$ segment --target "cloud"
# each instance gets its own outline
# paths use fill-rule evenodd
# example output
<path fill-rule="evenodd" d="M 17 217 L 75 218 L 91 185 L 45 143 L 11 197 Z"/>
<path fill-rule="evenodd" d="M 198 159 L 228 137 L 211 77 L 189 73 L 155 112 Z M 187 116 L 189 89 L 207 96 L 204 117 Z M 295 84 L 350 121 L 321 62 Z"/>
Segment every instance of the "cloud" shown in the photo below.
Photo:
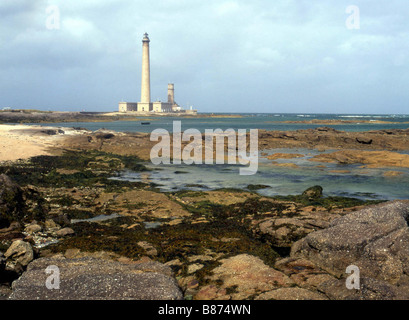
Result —
<path fill-rule="evenodd" d="M 229 2 L 222 2 L 221 4 L 217 4 L 215 7 L 215 13 L 218 15 L 223 16 L 232 15 L 236 14 L 240 7 L 240 6 L 237 2 L 231 1 L 227 1 Z"/>
<path fill-rule="evenodd" d="M 0 106 L 38 107 L 44 109 L 59 109 L 115 110 L 119 100 L 138 101 L 140 96 L 141 40 L 144 32 L 149 32 L 151 40 L 152 97 L 164 100 L 166 96 L 167 81 L 175 83 L 177 102 L 184 104 L 188 102 L 203 111 L 244 112 L 250 109 L 259 112 L 357 112 L 406 112 L 408 69 L 408 39 L 409 22 L 403 12 L 409 8 L 400 0 L 380 0 L 375 3 L 364 0 L 354 1 L 360 9 L 360 30 L 348 30 L 345 24 L 348 14 L 344 11 L 351 2 L 342 0 L 332 3 L 326 1 L 288 0 L 266 1 L 221 0 L 196 1 L 188 0 L 124 1 L 106 0 L 63 1 L 59 0 L 2 0 L 0 7 L 2 26 L 0 30 L 0 67 L 2 72 Z M 60 28 L 56 31 L 47 29 L 48 10 L 49 6 L 58 6 L 60 14 Z M 403 90 L 397 94 L 397 87 Z"/>

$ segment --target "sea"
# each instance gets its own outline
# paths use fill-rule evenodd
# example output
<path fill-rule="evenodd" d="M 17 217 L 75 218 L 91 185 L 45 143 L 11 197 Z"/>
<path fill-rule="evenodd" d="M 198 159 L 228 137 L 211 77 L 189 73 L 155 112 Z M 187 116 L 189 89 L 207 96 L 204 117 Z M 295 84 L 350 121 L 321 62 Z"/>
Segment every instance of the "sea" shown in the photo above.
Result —
<path fill-rule="evenodd" d="M 300 114 L 278 113 L 232 113 L 228 114 L 216 113 L 215 117 L 191 118 L 166 116 L 144 117 L 139 121 L 90 122 L 75 122 L 53 123 L 48 125 L 53 126 L 82 127 L 94 131 L 99 129 L 103 129 L 126 132 L 150 132 L 156 128 L 160 128 L 172 132 L 173 128 L 173 121 L 182 121 L 182 131 L 190 128 L 194 128 L 204 132 L 205 129 L 215 129 L 219 128 L 223 130 L 231 128 L 235 130 L 240 129 L 278 130 L 283 131 L 288 131 L 321 127 L 323 126 L 330 127 L 343 131 L 361 131 L 391 129 L 405 129 L 409 128 L 409 115 L 365 115 L 343 114 Z M 307 121 L 312 119 L 323 120 L 350 120 L 355 122 L 338 125 L 306 124 L 307 123 L 286 123 L 289 121 Z M 376 123 L 379 121 L 391 123 Z M 144 125 L 145 122 L 149 122 L 149 125 Z M 204 113 L 202 115 L 213 115 Z"/>
<path fill-rule="evenodd" d="M 324 196 L 341 196 L 350 197 L 366 200 L 380 200 L 409 199 L 409 168 L 363 168 L 362 164 L 347 165 L 325 163 L 326 168 L 320 167 L 319 163 L 308 161 L 312 157 L 323 152 L 330 152 L 335 150 L 320 151 L 300 148 L 298 149 L 281 149 L 259 150 L 259 163 L 257 173 L 253 175 L 239 175 L 240 166 L 224 164 L 218 165 L 153 165 L 150 161 L 145 164 L 152 171 L 142 172 L 123 171 L 120 176 L 112 178 L 133 181 L 154 182 L 161 191 L 169 192 L 183 190 L 205 191 L 226 188 L 234 188 L 247 189 L 254 185 L 263 185 L 263 188 L 253 191 L 263 195 L 268 196 L 301 194 L 307 188 L 316 185 L 323 186 Z M 213 114 L 217 117 L 188 118 L 174 117 L 145 117 L 138 121 L 52 123 L 43 125 L 62 127 L 79 127 L 94 131 L 101 129 L 123 132 L 143 132 L 148 133 L 159 128 L 172 132 L 174 121 L 181 121 L 182 131 L 193 128 L 203 132 L 207 129 L 247 129 L 272 130 L 289 131 L 315 128 L 324 126 L 344 131 L 357 132 L 394 129 L 409 129 L 409 115 L 333 114 L 243 113 L 236 114 Z M 274 165 L 266 158 L 261 156 L 262 151 L 264 154 L 283 153 L 300 153 L 305 157 L 276 161 L 297 164 L 296 168 L 282 167 Z M 299 123 L 313 119 L 322 120 L 353 120 L 353 123 L 332 124 L 321 124 Z M 384 176 L 385 173 L 391 170 L 402 173 L 392 177 Z M 409 150 L 401 153 L 409 154 Z"/>

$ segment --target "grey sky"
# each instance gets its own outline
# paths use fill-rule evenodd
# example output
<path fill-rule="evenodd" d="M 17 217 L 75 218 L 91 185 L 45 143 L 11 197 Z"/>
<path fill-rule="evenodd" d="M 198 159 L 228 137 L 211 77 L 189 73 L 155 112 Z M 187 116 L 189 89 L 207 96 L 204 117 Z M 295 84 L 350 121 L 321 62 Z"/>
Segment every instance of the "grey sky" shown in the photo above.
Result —
<path fill-rule="evenodd" d="M 0 107 L 33 108 L 52 110 L 114 111 L 121 100 L 138 102 L 140 98 L 141 42 L 144 32 L 148 32 L 151 40 L 151 87 L 152 99 L 166 100 L 167 82 L 175 83 L 175 100 L 182 106 L 193 105 L 203 112 L 398 113 L 409 114 L 409 2 L 405 0 L 379 0 L 375 1 L 353 0 L 255 0 L 249 1 L 209 0 L 205 1 L 185 0 L 140 1 L 135 0 L 0 0 Z M 348 29 L 346 7 L 353 4 L 360 9 L 360 29 Z M 47 8 L 54 5 L 58 7 L 60 14 L 60 30 L 49 30 L 46 23 L 50 18 Z"/>

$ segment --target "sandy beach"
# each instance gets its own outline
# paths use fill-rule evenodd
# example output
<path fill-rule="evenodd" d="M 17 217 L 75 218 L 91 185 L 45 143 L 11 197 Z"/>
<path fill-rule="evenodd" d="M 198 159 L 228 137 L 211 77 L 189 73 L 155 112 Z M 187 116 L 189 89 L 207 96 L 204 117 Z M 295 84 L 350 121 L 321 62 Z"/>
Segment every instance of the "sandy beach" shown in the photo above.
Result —
<path fill-rule="evenodd" d="M 61 129 L 53 127 L 20 125 L 0 125 L 0 161 L 15 161 L 21 159 L 27 159 L 31 157 L 42 155 L 50 155 L 55 154 L 56 150 L 66 135 L 74 135 L 79 132 L 71 128 L 65 128 Z"/>

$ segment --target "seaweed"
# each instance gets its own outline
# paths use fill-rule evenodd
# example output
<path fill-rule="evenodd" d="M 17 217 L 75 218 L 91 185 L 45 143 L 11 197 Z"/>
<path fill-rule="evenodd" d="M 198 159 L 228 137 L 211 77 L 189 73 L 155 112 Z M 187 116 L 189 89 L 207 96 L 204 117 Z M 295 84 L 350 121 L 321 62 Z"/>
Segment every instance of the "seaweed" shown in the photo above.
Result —
<path fill-rule="evenodd" d="M 248 190 L 253 191 L 259 190 L 262 189 L 270 188 L 270 186 L 261 184 L 249 184 L 247 187 Z"/>
<path fill-rule="evenodd" d="M 88 219 L 96 216 L 97 215 L 95 212 L 87 210 L 83 210 L 79 209 L 67 208 L 69 209 L 63 209 L 63 213 L 66 214 L 66 215 L 69 220 L 76 219 Z"/>
<path fill-rule="evenodd" d="M 207 193 L 202 191 L 183 190 L 182 190 L 178 191 L 166 193 L 169 195 L 172 195 L 178 197 L 200 197 L 206 195 L 207 195 Z"/>
<path fill-rule="evenodd" d="M 49 247 L 53 252 L 60 252 L 70 248 L 77 248 L 86 252 L 104 251 L 113 252 L 130 258 L 137 259 L 145 255 L 145 251 L 136 243 L 140 241 L 148 241 L 157 249 L 158 255 L 155 259 L 161 262 L 165 262 L 176 259 L 186 262 L 189 256 L 203 254 L 209 250 L 215 253 L 222 254 L 227 257 L 245 252 L 260 257 L 267 264 L 272 265 L 279 255 L 267 244 L 254 237 L 252 233 L 242 225 L 233 221 L 221 220 L 208 223 L 191 224 L 185 223 L 173 226 L 161 226 L 157 228 L 147 230 L 141 226 L 137 226 L 131 229 L 120 227 L 124 224 L 133 222 L 124 218 L 112 219 L 109 223 L 98 223 L 82 222 L 71 225 L 75 232 L 75 236 L 63 239 L 60 243 L 54 244 Z"/>
<path fill-rule="evenodd" d="M 20 185 L 34 185 L 38 187 L 52 187 L 56 188 L 63 187 L 71 188 L 80 186 L 91 187 L 99 184 L 111 191 L 118 191 L 124 187 L 134 187 L 139 188 L 147 185 L 143 183 L 123 181 L 110 179 L 116 172 L 126 169 L 137 171 L 144 171 L 149 170 L 141 162 L 139 158 L 131 156 L 127 156 L 115 155 L 99 151 L 65 151 L 61 156 L 37 156 L 24 163 L 11 165 L 11 164 L 0 166 L 0 173 L 5 173 Z M 62 173 L 61 169 L 74 171 L 69 173 Z"/>
<path fill-rule="evenodd" d="M 283 210 L 287 209 L 287 205 L 281 203 L 265 200 L 261 200 L 258 198 L 248 198 L 243 202 L 227 205 L 217 204 L 207 200 L 199 201 L 193 204 L 184 206 L 188 211 L 196 215 L 203 216 L 210 220 L 220 219 L 235 218 L 243 222 L 242 219 L 247 216 L 251 216 L 255 217 L 265 213 L 271 213 L 275 215 L 282 215 Z"/>

